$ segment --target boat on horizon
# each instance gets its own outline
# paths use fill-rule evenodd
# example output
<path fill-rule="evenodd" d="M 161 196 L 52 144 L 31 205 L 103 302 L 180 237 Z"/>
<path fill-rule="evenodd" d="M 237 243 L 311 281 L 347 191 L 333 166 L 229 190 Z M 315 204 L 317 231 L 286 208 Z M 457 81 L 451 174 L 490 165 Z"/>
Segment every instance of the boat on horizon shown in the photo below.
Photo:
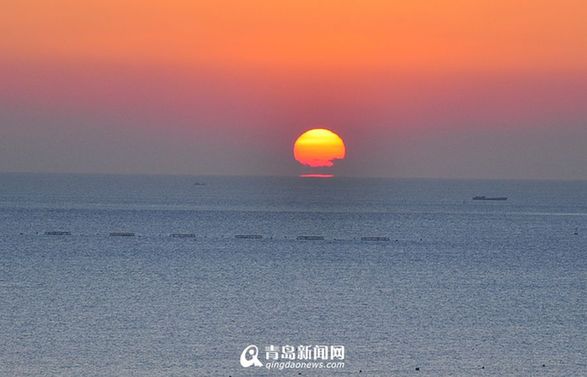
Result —
<path fill-rule="evenodd" d="M 494 197 L 480 196 L 476 196 L 472 198 L 474 199 L 472 200 L 477 200 L 496 201 L 504 201 L 509 199 L 506 197 Z"/>

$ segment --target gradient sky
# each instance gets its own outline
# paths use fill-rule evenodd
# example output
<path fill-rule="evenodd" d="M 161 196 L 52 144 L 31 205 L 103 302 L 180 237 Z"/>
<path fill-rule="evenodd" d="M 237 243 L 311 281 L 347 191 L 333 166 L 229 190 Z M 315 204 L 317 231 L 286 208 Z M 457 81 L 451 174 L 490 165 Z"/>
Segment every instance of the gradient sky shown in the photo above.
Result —
<path fill-rule="evenodd" d="M 348 159 L 338 163 L 337 174 L 355 176 L 491 178 L 587 179 L 587 3 L 582 0 L 278 0 L 18 0 L 0 4 L 0 171 L 122 173 L 295 175 L 301 170 L 291 154 L 294 140 L 307 128 L 330 127 L 345 139 Z"/>

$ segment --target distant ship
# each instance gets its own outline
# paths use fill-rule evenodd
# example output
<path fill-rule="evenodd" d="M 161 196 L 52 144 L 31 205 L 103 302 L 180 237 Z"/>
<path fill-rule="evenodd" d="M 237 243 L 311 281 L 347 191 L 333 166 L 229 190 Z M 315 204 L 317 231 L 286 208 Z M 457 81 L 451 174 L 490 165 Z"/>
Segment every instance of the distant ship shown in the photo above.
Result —
<path fill-rule="evenodd" d="M 473 197 L 473 200 L 479 200 L 496 201 L 504 201 L 508 199 L 507 197 L 492 197 L 480 196 L 477 196 Z"/>

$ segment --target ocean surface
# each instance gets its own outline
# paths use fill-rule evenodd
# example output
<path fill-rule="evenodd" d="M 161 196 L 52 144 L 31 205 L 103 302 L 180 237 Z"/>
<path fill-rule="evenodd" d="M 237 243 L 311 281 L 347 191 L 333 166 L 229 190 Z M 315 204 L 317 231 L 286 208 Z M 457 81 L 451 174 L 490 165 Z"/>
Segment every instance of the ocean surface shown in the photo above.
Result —
<path fill-rule="evenodd" d="M 587 182 L 408 180 L 342 178 L 324 179 L 297 178 L 0 174 L 0 376 L 453 376 L 587 376 Z M 265 345 L 345 345 L 344 368 L 268 370 L 264 367 L 243 368 L 238 361 L 244 348 L 252 343 L 260 348 L 259 359 L 265 363 Z M 475 195 L 508 196 L 508 201 L 472 201 Z M 110 236 L 111 232 L 131 232 L 134 236 Z M 262 239 L 236 238 L 240 235 L 259 235 Z M 64 235 L 46 234 L 55 231 L 71 233 Z M 318 236 L 306 241 L 298 236 Z"/>

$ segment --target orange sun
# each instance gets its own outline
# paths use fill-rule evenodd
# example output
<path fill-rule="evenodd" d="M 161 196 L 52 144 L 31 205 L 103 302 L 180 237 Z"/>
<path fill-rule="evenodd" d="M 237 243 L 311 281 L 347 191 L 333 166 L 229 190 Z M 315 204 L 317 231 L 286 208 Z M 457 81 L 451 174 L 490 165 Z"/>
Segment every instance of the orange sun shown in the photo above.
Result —
<path fill-rule="evenodd" d="M 294 158 L 301 164 L 307 166 L 316 168 L 323 167 L 332 167 L 335 160 L 345 159 L 346 149 L 342 138 L 332 131 L 325 129 L 312 129 L 305 132 L 296 139 L 294 146 Z"/>

